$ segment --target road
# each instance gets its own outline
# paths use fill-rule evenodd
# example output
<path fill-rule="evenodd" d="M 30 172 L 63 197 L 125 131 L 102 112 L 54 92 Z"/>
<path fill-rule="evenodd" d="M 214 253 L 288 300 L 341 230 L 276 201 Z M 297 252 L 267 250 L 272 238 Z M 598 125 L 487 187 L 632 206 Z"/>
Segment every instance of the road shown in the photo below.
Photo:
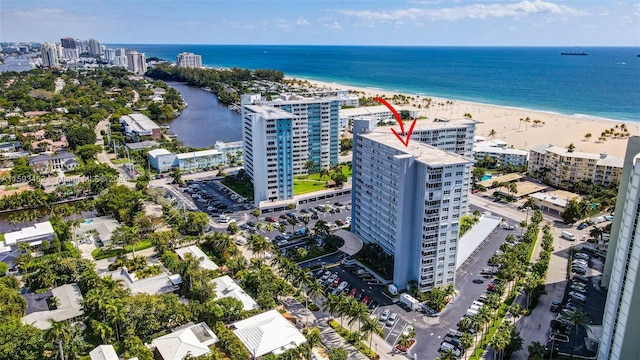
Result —
<path fill-rule="evenodd" d="M 135 183 L 129 181 L 130 177 L 124 170 L 112 163 L 107 154 L 105 146 L 104 139 L 102 135 L 102 131 L 106 132 L 109 125 L 109 118 L 101 121 L 96 125 L 95 130 L 96 140 L 95 144 L 101 146 L 103 150 L 100 153 L 96 154 L 96 158 L 99 163 L 105 164 L 114 169 L 118 172 L 118 183 L 126 186 L 130 188 L 135 188 Z"/>

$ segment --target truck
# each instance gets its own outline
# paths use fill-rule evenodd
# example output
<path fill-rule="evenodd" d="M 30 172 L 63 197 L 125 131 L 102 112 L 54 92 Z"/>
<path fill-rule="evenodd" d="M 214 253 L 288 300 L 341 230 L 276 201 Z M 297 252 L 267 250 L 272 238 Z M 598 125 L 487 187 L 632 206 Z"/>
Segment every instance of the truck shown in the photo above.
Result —
<path fill-rule="evenodd" d="M 570 241 L 575 241 L 576 239 L 575 235 L 573 233 L 566 231 L 562 231 L 561 233 L 561 237 L 566 239 Z"/>
<path fill-rule="evenodd" d="M 400 295 L 400 302 L 408 307 L 412 310 L 419 310 L 422 308 L 420 302 L 409 294 L 404 293 Z"/>

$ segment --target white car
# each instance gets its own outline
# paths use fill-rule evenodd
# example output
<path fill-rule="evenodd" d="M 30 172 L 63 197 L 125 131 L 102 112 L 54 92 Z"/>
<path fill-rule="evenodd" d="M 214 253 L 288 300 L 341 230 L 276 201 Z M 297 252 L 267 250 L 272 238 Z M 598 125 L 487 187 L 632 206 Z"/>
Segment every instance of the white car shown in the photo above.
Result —
<path fill-rule="evenodd" d="M 348 282 L 346 281 L 342 281 L 344 282 L 341 282 L 337 288 L 337 290 L 341 291 L 345 289 L 348 284 Z"/>
<path fill-rule="evenodd" d="M 332 273 L 330 271 L 326 271 L 322 276 L 321 279 L 322 281 L 326 280 L 330 277 Z"/>
<path fill-rule="evenodd" d="M 327 282 L 331 283 L 336 279 L 338 275 L 335 273 L 334 273 L 328 278 Z"/>
<path fill-rule="evenodd" d="M 381 322 L 386 322 L 388 319 L 390 314 L 390 310 L 389 309 L 385 309 L 380 315 L 379 320 Z"/>
<path fill-rule="evenodd" d="M 278 241 L 276 245 L 281 247 L 284 246 L 288 244 L 288 242 L 285 238 L 285 240 L 282 240 Z"/>
<path fill-rule="evenodd" d="M 404 335 L 408 337 L 414 329 L 412 325 L 407 325 L 404 330 L 403 329 L 402 335 Z"/>
<path fill-rule="evenodd" d="M 386 326 L 390 326 L 390 327 L 394 325 L 398 318 L 398 314 L 396 313 L 392 313 L 387 320 L 386 325 Z"/>

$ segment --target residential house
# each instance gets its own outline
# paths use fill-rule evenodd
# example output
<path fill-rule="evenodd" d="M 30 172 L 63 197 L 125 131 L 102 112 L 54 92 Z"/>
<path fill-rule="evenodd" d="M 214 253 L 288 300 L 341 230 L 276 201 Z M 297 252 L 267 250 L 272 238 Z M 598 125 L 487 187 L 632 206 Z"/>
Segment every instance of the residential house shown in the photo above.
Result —
<path fill-rule="evenodd" d="M 46 222 L 37 223 L 31 226 L 25 227 L 18 231 L 10 232 L 4 234 L 4 242 L 0 241 L 0 253 L 3 252 L 8 251 L 12 248 L 16 248 L 19 243 L 27 243 L 31 246 L 39 246 L 44 241 L 50 241 L 56 237 L 55 232 L 50 222 L 46 220 Z"/>
<path fill-rule="evenodd" d="M 27 303 L 26 316 L 22 317 L 21 321 L 26 325 L 31 325 L 41 330 L 46 330 L 51 328 L 51 321 L 59 322 L 64 321 L 77 321 L 81 320 L 83 314 L 82 305 L 83 297 L 77 284 L 73 283 L 64 285 L 52 289 L 44 293 L 28 293 L 23 295 Z M 52 300 L 58 303 L 53 305 Z"/>
<path fill-rule="evenodd" d="M 199 266 L 204 269 L 209 270 L 217 270 L 218 266 L 196 245 L 185 247 L 177 249 L 175 251 L 179 257 L 184 261 L 188 253 L 195 258 L 200 260 Z"/>
<path fill-rule="evenodd" d="M 235 334 L 244 345 L 251 355 L 254 360 L 264 355 L 272 353 L 275 355 L 281 354 L 290 349 L 295 348 L 307 341 L 305 336 L 290 322 L 281 314 L 276 310 L 271 310 L 232 324 L 232 328 Z"/>
<path fill-rule="evenodd" d="M 38 155 L 30 157 L 29 162 L 35 171 L 41 174 L 47 174 L 59 171 L 69 171 L 78 168 L 79 164 L 74 154 L 67 152 L 63 152 L 51 155 Z"/>
<path fill-rule="evenodd" d="M 243 309 L 247 311 L 252 310 L 258 309 L 259 306 L 255 300 L 248 294 L 231 278 L 227 275 L 210 280 L 215 286 L 216 298 L 220 298 L 231 297 L 236 299 L 243 303 Z"/>
<path fill-rule="evenodd" d="M 217 337 L 205 322 L 197 324 L 190 323 L 174 329 L 169 334 L 153 339 L 151 343 L 151 348 L 154 352 L 157 359 L 168 360 L 183 360 L 188 354 L 191 358 L 195 358 L 211 353 L 209 347 L 219 341 Z"/>
<path fill-rule="evenodd" d="M 129 273 L 125 266 L 118 270 L 104 273 L 103 276 L 110 276 L 115 280 L 122 280 L 123 286 L 128 289 L 129 289 L 132 294 L 145 293 L 151 295 L 168 293 L 178 291 L 182 280 L 179 274 L 171 275 L 165 273 L 147 278 L 139 279 L 136 277 L 134 273 Z"/>

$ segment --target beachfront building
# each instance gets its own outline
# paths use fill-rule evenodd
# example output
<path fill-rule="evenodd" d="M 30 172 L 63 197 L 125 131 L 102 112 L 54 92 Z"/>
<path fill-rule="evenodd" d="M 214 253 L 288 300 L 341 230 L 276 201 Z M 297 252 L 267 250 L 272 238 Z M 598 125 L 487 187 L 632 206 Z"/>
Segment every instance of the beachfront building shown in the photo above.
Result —
<path fill-rule="evenodd" d="M 507 147 L 507 143 L 501 140 L 497 139 L 487 141 L 475 142 L 473 146 L 474 157 L 477 159 L 481 159 L 487 156 L 496 160 L 496 166 L 502 168 L 506 168 L 510 166 L 516 167 L 526 166 L 529 152 L 523 150 Z"/>
<path fill-rule="evenodd" d="M 242 109 L 245 170 L 254 183 L 254 200 L 257 206 L 261 201 L 287 200 L 293 198 L 293 177 L 297 175 L 306 175 L 309 171 L 307 164 L 311 160 L 315 166 L 315 171 L 337 164 L 339 153 L 339 131 L 338 127 L 339 117 L 339 100 L 333 97 L 315 98 L 301 98 L 291 95 L 282 95 L 279 99 L 271 101 L 263 101 L 260 95 L 256 94 L 242 95 Z"/>
<path fill-rule="evenodd" d="M 309 173 L 305 165 L 307 161 L 313 161 L 317 170 L 327 168 L 338 163 L 339 149 L 339 116 L 340 100 L 336 97 L 302 98 L 295 95 L 282 95 L 277 99 L 265 103 L 266 105 L 281 109 L 297 116 L 297 122 L 306 128 L 307 139 L 306 144 L 306 157 L 303 151 L 299 157 L 294 157 L 294 175 L 303 175 Z M 304 142 L 299 145 L 304 147 Z M 262 101 L 258 98 L 257 103 Z"/>
<path fill-rule="evenodd" d="M 254 104 L 253 96 L 259 99 L 259 95 L 242 95 L 242 102 L 243 140 L 244 168 L 247 174 L 252 180 L 254 188 L 254 201 L 257 206 L 261 201 L 270 200 L 270 201 L 291 199 L 293 194 L 294 158 L 301 159 L 306 156 L 307 135 L 306 124 L 299 121 L 297 116 L 283 110 L 263 104 Z"/>
<path fill-rule="evenodd" d="M 350 122 L 356 119 L 373 119 L 378 122 L 383 121 L 395 121 L 393 114 L 387 106 L 380 105 L 375 106 L 367 106 L 341 109 L 339 115 L 339 125 L 341 129 L 347 129 Z M 402 111 L 407 111 L 411 119 L 419 117 L 419 109 L 414 107 L 404 106 L 394 106 L 398 113 Z"/>
<path fill-rule="evenodd" d="M 134 114 L 123 115 L 119 120 L 122 125 L 123 125 L 126 135 L 134 139 L 138 139 L 141 137 L 149 137 L 156 140 L 162 137 L 161 127 L 145 115 L 141 113 L 132 113 Z"/>
<path fill-rule="evenodd" d="M 407 148 L 394 137 L 390 136 L 386 128 L 375 129 L 376 119 L 364 120 L 356 119 L 353 123 L 354 135 L 351 230 L 366 243 L 377 243 L 386 253 L 394 256 L 394 267 L 393 284 L 399 289 L 407 289 L 409 281 L 416 281 L 420 290 L 425 291 L 454 282 L 456 266 L 457 247 L 460 218 L 469 201 L 468 197 L 471 180 L 471 159 L 412 140 Z"/>
<path fill-rule="evenodd" d="M 554 146 L 550 143 L 531 147 L 529 154 L 528 167 L 528 172 L 530 176 L 535 177 L 554 186 L 563 187 L 568 187 L 581 181 L 605 186 L 609 186 L 618 184 L 622 175 L 623 159 L 603 153 L 599 154 L 573 151 L 562 147 Z"/>
<path fill-rule="evenodd" d="M 176 63 L 178 67 L 193 68 L 202 68 L 202 59 L 201 55 L 197 55 L 193 53 L 184 52 L 176 55 Z"/>
<path fill-rule="evenodd" d="M 640 234 L 638 230 L 640 223 L 640 137 L 634 136 L 629 139 L 624 162 L 624 171 L 621 179 L 602 278 L 600 285 L 608 289 L 603 320 L 603 329 L 598 350 L 598 359 L 602 360 L 613 359 L 627 359 L 636 358 L 640 350 L 640 345 L 637 340 L 640 335 L 640 324 L 634 316 L 640 304 L 640 285 L 638 287 L 640 266 Z"/>
<path fill-rule="evenodd" d="M 57 45 L 53 43 L 44 43 L 41 48 L 42 66 L 47 67 L 55 68 L 59 67 L 58 56 L 58 52 Z"/>
<path fill-rule="evenodd" d="M 144 53 L 139 53 L 135 51 L 129 51 L 127 54 L 127 62 L 128 70 L 132 72 L 137 75 L 141 75 L 146 73 L 147 69 L 146 58 Z"/>

